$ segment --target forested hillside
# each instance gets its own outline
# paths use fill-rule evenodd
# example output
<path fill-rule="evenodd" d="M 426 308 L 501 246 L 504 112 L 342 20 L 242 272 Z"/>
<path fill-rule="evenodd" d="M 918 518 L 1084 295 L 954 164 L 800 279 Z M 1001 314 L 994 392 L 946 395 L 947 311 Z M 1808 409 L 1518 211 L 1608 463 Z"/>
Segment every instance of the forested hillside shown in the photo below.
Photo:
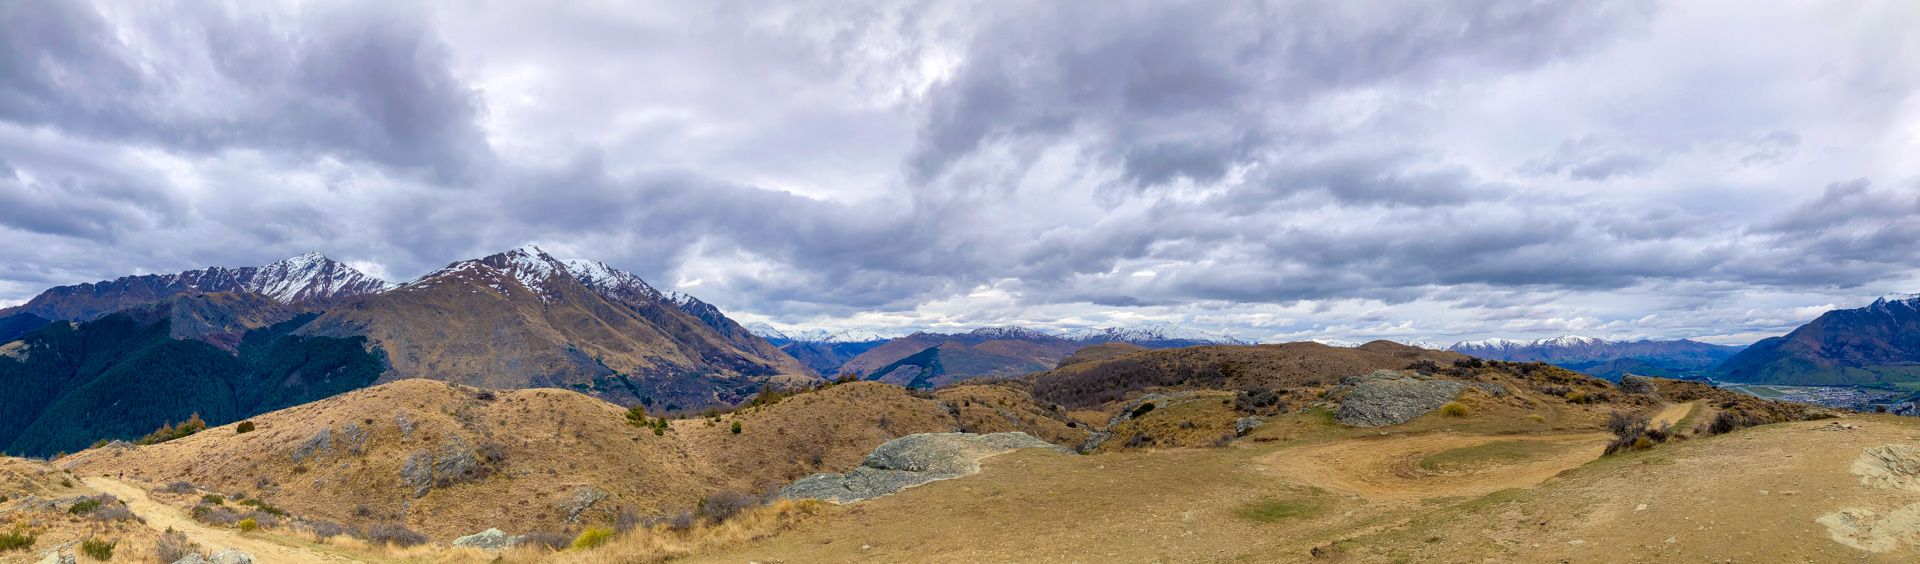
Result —
<path fill-rule="evenodd" d="M 202 341 L 170 338 L 172 318 L 143 324 L 125 315 L 116 314 L 80 324 L 55 323 L 27 332 L 0 360 L 0 383 L 8 392 L 0 396 L 0 450 L 13 454 L 40 456 L 81 449 L 99 439 L 138 439 L 164 425 L 185 421 L 196 414 L 215 426 L 267 411 L 304 403 L 370 385 L 383 370 L 384 360 L 364 347 L 364 337 L 340 338 L 289 335 L 316 315 L 310 313 L 279 324 L 244 333 L 235 353 Z"/>

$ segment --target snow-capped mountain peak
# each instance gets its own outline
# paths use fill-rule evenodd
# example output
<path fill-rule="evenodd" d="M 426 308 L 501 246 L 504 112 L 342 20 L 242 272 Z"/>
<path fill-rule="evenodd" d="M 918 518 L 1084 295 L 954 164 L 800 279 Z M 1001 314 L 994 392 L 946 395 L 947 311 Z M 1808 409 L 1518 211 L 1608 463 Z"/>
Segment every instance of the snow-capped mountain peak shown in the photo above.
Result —
<path fill-rule="evenodd" d="M 973 330 L 968 334 L 982 338 L 1000 340 L 1045 340 L 1057 338 L 1042 332 L 1018 326 L 993 326 Z"/>
<path fill-rule="evenodd" d="M 790 341 L 795 340 L 771 325 L 764 322 L 751 322 L 743 325 L 744 328 L 754 335 L 767 339 L 776 339 Z"/>
<path fill-rule="evenodd" d="M 283 303 L 290 303 L 317 298 L 326 298 L 384 291 L 393 288 L 392 284 L 367 275 L 342 263 L 334 261 L 319 252 L 309 252 L 298 256 L 273 262 L 255 269 L 235 269 L 235 278 L 240 279 L 240 289 L 265 295 Z"/>
<path fill-rule="evenodd" d="M 1250 343 L 1225 335 L 1167 323 L 1154 322 L 1122 327 L 1090 328 L 1071 331 L 1060 336 L 1065 339 L 1086 343 L 1123 342 L 1138 344 L 1158 342 L 1175 341 L 1209 344 L 1228 344 L 1245 345 Z"/>
<path fill-rule="evenodd" d="M 586 259 L 567 259 L 560 262 L 573 277 L 588 288 L 605 296 L 627 299 L 636 298 L 659 301 L 664 300 L 664 295 L 636 275 L 614 268 L 601 261 Z"/>

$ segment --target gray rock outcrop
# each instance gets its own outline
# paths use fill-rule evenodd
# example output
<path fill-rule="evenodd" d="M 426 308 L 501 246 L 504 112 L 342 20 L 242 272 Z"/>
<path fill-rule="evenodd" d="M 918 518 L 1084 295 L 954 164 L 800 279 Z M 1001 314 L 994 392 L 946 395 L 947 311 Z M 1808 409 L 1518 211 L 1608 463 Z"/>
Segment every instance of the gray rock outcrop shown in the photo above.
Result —
<path fill-rule="evenodd" d="M 592 507 L 596 504 L 608 498 L 608 493 L 600 489 L 586 486 L 581 486 L 574 489 L 570 498 L 555 505 L 556 509 L 566 512 L 570 522 L 577 522 L 581 513 Z"/>
<path fill-rule="evenodd" d="M 292 455 L 295 463 L 302 463 L 317 456 L 321 453 L 331 450 L 331 427 L 319 431 L 295 449 Z"/>
<path fill-rule="evenodd" d="M 253 564 L 253 558 L 249 554 L 235 550 L 223 550 L 212 554 L 208 560 L 210 564 Z"/>
<path fill-rule="evenodd" d="M 1264 424 L 1266 419 L 1256 416 L 1251 416 L 1238 419 L 1235 424 L 1235 436 L 1244 436 L 1256 428 Z"/>
<path fill-rule="evenodd" d="M 459 537 L 452 541 L 451 546 L 457 548 L 472 548 L 495 552 L 501 551 L 514 545 L 517 539 L 497 529 L 490 528 L 480 533 Z"/>
<path fill-rule="evenodd" d="M 197 554 L 189 554 L 186 556 L 173 562 L 172 564 L 211 564 L 208 560 Z"/>
<path fill-rule="evenodd" d="M 1344 396 L 1334 418 L 1340 424 L 1359 427 L 1375 427 L 1402 423 L 1435 410 L 1451 401 L 1462 391 L 1470 387 L 1476 387 L 1497 394 L 1506 393 L 1505 388 L 1497 385 L 1440 379 L 1426 379 L 1388 370 L 1381 370 L 1365 375 L 1351 377 L 1343 381 Z"/>
<path fill-rule="evenodd" d="M 57 552 L 50 553 L 44 558 L 37 563 L 39 564 L 76 564 L 76 559 L 73 555 L 61 553 Z"/>
<path fill-rule="evenodd" d="M 980 472 L 979 461 L 988 457 L 1025 448 L 1046 448 L 1064 454 L 1074 454 L 1073 450 L 1040 440 L 1022 432 L 989 434 L 949 433 L 916 434 L 891 440 L 881 445 L 862 462 L 861 466 L 844 474 L 820 473 L 800 480 L 780 490 L 776 496 L 791 499 L 820 499 L 842 504 L 883 496 L 911 487 L 934 481 L 958 478 Z"/>
<path fill-rule="evenodd" d="M 1657 386 L 1655 381 L 1651 378 L 1632 374 L 1622 375 L 1619 384 L 1619 388 L 1624 392 L 1634 394 L 1651 394 L 1655 392 Z"/>
<path fill-rule="evenodd" d="M 402 484 L 411 489 L 415 498 L 425 496 L 432 488 L 439 487 L 443 488 L 458 483 L 476 480 L 482 477 L 481 467 L 473 444 L 458 434 L 448 432 L 438 449 L 421 450 L 411 453 L 404 462 L 400 472 Z"/>

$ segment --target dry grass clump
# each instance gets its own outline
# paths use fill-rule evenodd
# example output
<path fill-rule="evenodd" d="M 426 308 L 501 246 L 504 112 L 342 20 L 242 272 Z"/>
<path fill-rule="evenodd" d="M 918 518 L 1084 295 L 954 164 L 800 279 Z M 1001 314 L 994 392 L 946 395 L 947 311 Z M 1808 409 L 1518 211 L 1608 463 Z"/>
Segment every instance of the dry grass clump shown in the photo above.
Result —
<path fill-rule="evenodd" d="M 1450 417 L 1467 417 L 1472 411 L 1466 406 L 1457 402 L 1451 402 L 1442 406 L 1440 409 L 1441 414 Z"/>

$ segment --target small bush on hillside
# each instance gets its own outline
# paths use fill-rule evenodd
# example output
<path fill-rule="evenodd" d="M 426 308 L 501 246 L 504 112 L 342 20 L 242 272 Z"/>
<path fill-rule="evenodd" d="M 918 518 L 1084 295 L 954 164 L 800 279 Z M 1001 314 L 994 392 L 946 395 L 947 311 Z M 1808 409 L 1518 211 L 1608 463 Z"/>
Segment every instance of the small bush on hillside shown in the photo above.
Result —
<path fill-rule="evenodd" d="M 733 517 L 743 511 L 763 504 L 763 500 L 759 497 L 751 494 L 732 492 L 723 492 L 708 497 L 702 500 L 699 505 L 701 513 L 711 521 L 717 523 Z"/>
<path fill-rule="evenodd" d="M 115 542 L 91 539 L 87 539 L 81 543 L 80 548 L 81 553 L 95 560 L 104 561 L 108 561 L 112 559 L 113 553 L 117 543 Z"/>
<path fill-rule="evenodd" d="M 731 424 L 731 433 L 736 435 L 742 433 L 742 426 L 740 422 L 736 421 Z"/>
<path fill-rule="evenodd" d="M 255 522 L 258 527 L 275 528 L 280 525 L 279 519 L 273 515 L 258 511 L 252 511 L 241 516 L 245 520 L 251 520 Z"/>
<path fill-rule="evenodd" d="M 356 531 L 338 523 L 322 520 L 304 520 L 294 523 L 294 527 L 304 529 L 321 539 L 325 539 L 343 535 L 352 536 Z"/>
<path fill-rule="evenodd" d="M 1153 402 L 1145 402 L 1134 408 L 1130 414 L 1130 418 L 1137 419 L 1152 411 L 1158 406 Z"/>
<path fill-rule="evenodd" d="M 190 555 L 198 555 L 200 547 L 188 540 L 185 534 L 170 530 L 156 541 L 153 552 L 160 562 L 176 562 Z"/>
<path fill-rule="evenodd" d="M 202 523 L 220 526 L 232 526 L 240 521 L 244 517 L 228 507 L 222 506 L 214 506 L 203 503 L 196 505 L 190 509 L 190 514 L 193 519 Z"/>
<path fill-rule="evenodd" d="M 1281 403 L 1281 396 L 1286 393 L 1283 389 L 1278 391 L 1272 389 L 1258 388 L 1247 388 L 1236 391 L 1236 396 L 1232 401 L 1235 408 L 1240 411 L 1253 413 L 1267 411 Z"/>
<path fill-rule="evenodd" d="M 520 537 L 517 544 L 521 546 L 539 547 L 556 551 L 565 549 L 571 544 L 575 537 L 564 533 L 545 531 L 539 531 L 526 534 Z"/>
<path fill-rule="evenodd" d="M 206 422 L 200 418 L 199 414 L 195 413 L 188 420 L 181 423 L 177 427 L 169 423 L 139 440 L 137 444 L 146 445 L 157 444 L 192 435 L 207 428 Z"/>
<path fill-rule="evenodd" d="M 166 493 L 184 495 L 194 493 L 199 490 L 194 484 L 183 481 L 176 481 L 159 490 Z"/>
<path fill-rule="evenodd" d="M 628 408 L 626 416 L 629 425 L 636 427 L 641 427 L 648 424 L 648 419 L 644 406 L 636 404 Z"/>
<path fill-rule="evenodd" d="M 1450 417 L 1467 417 L 1470 413 L 1470 409 L 1466 406 L 1457 402 L 1452 402 L 1444 405 L 1440 408 L 1440 412 L 1444 415 Z"/>
<path fill-rule="evenodd" d="M 75 503 L 68 508 L 68 512 L 73 515 L 81 515 L 89 513 L 103 506 L 104 500 L 96 497 L 97 498 L 88 498 Z"/>
<path fill-rule="evenodd" d="M 225 498 L 221 495 L 216 493 L 210 493 L 202 496 L 202 502 L 214 505 L 224 505 L 226 502 Z"/>
<path fill-rule="evenodd" d="M 1431 360 L 1423 359 L 1410 364 L 1406 369 L 1413 370 L 1420 374 L 1430 376 L 1442 369 L 1441 365 Z"/>
<path fill-rule="evenodd" d="M 15 532 L 0 534 L 0 552 L 16 550 L 23 550 L 32 546 L 36 541 L 38 537 L 22 532 Z"/>
<path fill-rule="evenodd" d="M 1125 446 L 1131 448 L 1140 448 L 1150 446 L 1155 444 L 1155 438 L 1142 433 L 1136 433 L 1125 442 Z"/>
<path fill-rule="evenodd" d="M 250 421 L 244 421 L 236 426 L 236 434 L 243 434 L 256 430 L 256 424 Z"/>
<path fill-rule="evenodd" d="M 1463 359 L 1459 359 L 1452 362 L 1452 365 L 1457 368 L 1467 368 L 1476 369 L 1485 367 L 1487 365 L 1482 359 L 1471 357 Z"/>
<path fill-rule="evenodd" d="M 139 518 L 128 508 L 123 505 L 117 505 L 103 506 L 89 513 L 89 517 L 98 521 L 135 521 Z"/>
<path fill-rule="evenodd" d="M 70 479 L 62 478 L 61 483 L 62 487 L 66 488 L 70 488 L 74 487 L 74 486 Z"/>
<path fill-rule="evenodd" d="M 1565 398 L 1567 402 L 1577 404 L 1589 404 L 1594 403 L 1595 399 L 1594 397 L 1583 392 L 1573 392 L 1566 395 Z"/>
<path fill-rule="evenodd" d="M 573 550 L 584 550 L 594 548 L 603 544 L 614 535 L 614 531 L 606 528 L 589 528 L 576 537 L 570 545 Z"/>
<path fill-rule="evenodd" d="M 252 518 L 247 518 L 240 521 L 235 525 L 243 532 L 251 532 L 257 530 L 259 526 L 258 522 Z"/>
<path fill-rule="evenodd" d="M 247 500 L 239 501 L 237 505 L 252 507 L 262 512 L 278 517 L 285 516 L 284 510 L 259 499 L 249 499 Z"/>
<path fill-rule="evenodd" d="M 362 539 L 377 545 L 391 544 L 398 547 L 404 548 L 423 544 L 428 541 L 426 536 L 408 528 L 403 524 L 388 522 L 373 525 L 367 528 Z"/>

